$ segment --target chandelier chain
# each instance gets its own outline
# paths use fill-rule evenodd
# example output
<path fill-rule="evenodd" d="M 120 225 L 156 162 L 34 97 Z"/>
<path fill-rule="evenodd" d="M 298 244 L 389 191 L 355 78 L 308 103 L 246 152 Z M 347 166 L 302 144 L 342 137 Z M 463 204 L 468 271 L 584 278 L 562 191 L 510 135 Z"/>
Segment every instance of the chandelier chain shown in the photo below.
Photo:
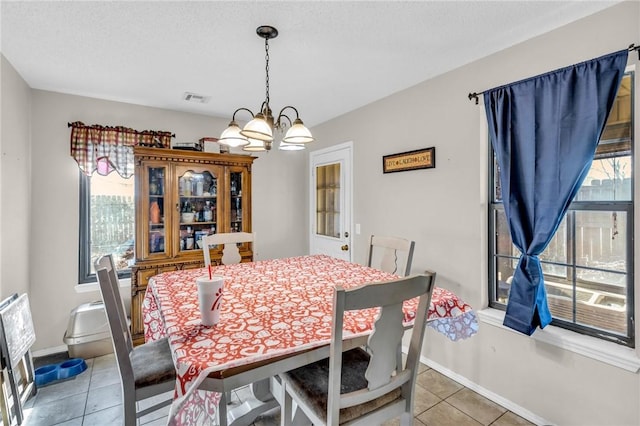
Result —
<path fill-rule="evenodd" d="M 269 92 L 269 49 L 268 38 L 265 38 L 265 56 L 266 64 L 265 68 L 266 72 L 266 105 L 268 109 L 270 101 Z"/>

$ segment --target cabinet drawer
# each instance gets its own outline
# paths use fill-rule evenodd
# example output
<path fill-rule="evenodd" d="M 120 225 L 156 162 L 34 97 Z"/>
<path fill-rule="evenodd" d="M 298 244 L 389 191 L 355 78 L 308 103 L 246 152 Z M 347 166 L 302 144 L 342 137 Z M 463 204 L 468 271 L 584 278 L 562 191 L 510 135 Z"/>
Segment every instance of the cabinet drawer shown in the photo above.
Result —
<path fill-rule="evenodd" d="M 145 290 L 150 278 L 158 274 L 158 268 L 153 268 L 149 269 L 139 270 L 137 276 L 138 274 L 138 279 L 137 283 L 140 288 L 145 288 Z"/>

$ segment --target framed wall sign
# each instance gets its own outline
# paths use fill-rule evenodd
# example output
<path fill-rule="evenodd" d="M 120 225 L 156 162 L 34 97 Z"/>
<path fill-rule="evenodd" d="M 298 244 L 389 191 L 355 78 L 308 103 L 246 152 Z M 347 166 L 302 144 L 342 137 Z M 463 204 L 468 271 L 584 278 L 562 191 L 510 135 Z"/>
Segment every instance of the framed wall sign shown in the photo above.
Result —
<path fill-rule="evenodd" d="M 388 173 L 420 169 L 435 168 L 435 147 L 428 148 L 383 156 L 383 173 Z"/>

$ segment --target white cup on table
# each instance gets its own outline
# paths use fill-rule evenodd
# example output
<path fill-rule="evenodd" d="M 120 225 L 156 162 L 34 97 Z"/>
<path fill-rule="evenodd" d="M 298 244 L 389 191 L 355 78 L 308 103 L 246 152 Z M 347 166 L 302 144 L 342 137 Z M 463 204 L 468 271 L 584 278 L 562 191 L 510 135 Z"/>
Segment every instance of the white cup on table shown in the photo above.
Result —
<path fill-rule="evenodd" d="M 205 326 L 211 326 L 217 324 L 220 319 L 220 311 L 222 300 L 224 285 L 224 277 L 220 276 L 212 276 L 211 279 L 207 276 L 203 276 L 196 279 L 198 290 L 199 309 L 200 311 L 202 324 Z"/>

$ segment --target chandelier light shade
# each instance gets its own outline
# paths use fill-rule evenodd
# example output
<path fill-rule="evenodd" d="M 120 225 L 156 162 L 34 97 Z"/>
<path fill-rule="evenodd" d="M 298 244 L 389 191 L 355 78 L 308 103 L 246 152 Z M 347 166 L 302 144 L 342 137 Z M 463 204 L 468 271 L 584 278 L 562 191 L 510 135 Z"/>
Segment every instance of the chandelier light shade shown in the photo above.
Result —
<path fill-rule="evenodd" d="M 314 139 L 309 130 L 303 124 L 302 120 L 297 117 L 293 124 L 289 129 L 283 139 L 284 142 L 296 144 L 303 144 L 313 142 Z"/>
<path fill-rule="evenodd" d="M 279 147 L 280 150 L 291 151 L 303 150 L 305 149 L 305 145 L 304 144 L 290 143 L 285 142 L 283 138 L 283 140 L 280 144 Z"/>
<path fill-rule="evenodd" d="M 240 134 L 248 138 L 255 139 L 262 141 L 269 142 L 273 141 L 273 131 L 271 126 L 265 119 L 264 115 L 261 113 L 257 113 L 253 119 L 247 123 L 247 125 L 240 132 Z"/>
<path fill-rule="evenodd" d="M 248 145 L 243 146 L 243 150 L 245 151 L 254 152 L 258 152 L 270 150 L 271 146 L 271 142 L 263 141 L 256 139 L 248 139 L 249 142 Z"/>
<path fill-rule="evenodd" d="M 248 138 L 240 134 L 241 130 L 235 121 L 232 120 L 227 129 L 224 130 L 219 139 L 218 142 L 227 145 L 231 147 L 236 147 L 243 146 L 249 144 Z"/>
<path fill-rule="evenodd" d="M 271 26 L 261 26 L 255 30 L 258 36 L 265 39 L 266 81 L 266 99 L 262 104 L 259 111 L 255 114 L 247 108 L 240 108 L 235 111 L 228 127 L 222 134 L 217 142 L 234 147 L 242 146 L 243 150 L 252 152 L 267 151 L 271 149 L 276 131 L 282 133 L 288 127 L 286 133 L 279 146 L 280 150 L 300 150 L 305 149 L 305 144 L 315 141 L 312 134 L 299 117 L 298 110 L 292 106 L 284 106 L 274 120 L 269 103 L 269 40 L 277 37 L 278 33 L 277 29 Z M 241 130 L 235 120 L 235 115 L 240 111 L 248 111 L 251 115 L 251 119 Z M 289 109 L 296 113 L 293 120 L 284 112 Z"/>

